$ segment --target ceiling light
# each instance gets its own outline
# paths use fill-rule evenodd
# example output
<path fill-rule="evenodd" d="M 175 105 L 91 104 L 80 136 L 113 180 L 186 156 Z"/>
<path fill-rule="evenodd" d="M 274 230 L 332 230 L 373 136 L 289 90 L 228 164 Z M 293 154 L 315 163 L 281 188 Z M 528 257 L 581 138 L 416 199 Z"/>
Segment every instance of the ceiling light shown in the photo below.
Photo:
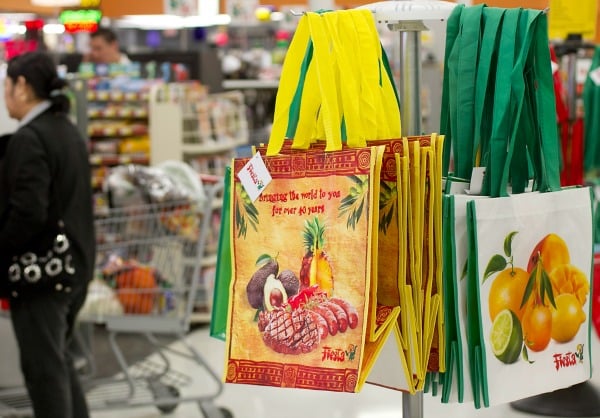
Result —
<path fill-rule="evenodd" d="M 155 30 L 166 29 L 175 29 L 201 27 L 220 25 L 227 25 L 232 21 L 229 15 L 220 14 L 215 16 L 191 16 L 183 17 L 172 15 L 128 15 L 117 21 L 118 26 L 124 28 L 157 29 Z"/>

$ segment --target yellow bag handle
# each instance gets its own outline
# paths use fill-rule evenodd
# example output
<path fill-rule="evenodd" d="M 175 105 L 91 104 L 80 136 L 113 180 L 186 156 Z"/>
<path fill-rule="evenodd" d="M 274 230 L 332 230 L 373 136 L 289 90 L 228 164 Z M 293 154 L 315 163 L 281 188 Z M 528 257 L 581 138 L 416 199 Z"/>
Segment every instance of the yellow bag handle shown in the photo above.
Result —
<path fill-rule="evenodd" d="M 360 87 L 360 71 L 366 63 L 356 62 L 355 50 L 361 47 L 357 44 L 358 39 L 351 14 L 358 10 L 346 10 L 333 13 L 328 13 L 323 16 L 330 35 L 333 47 L 336 52 L 336 60 L 339 86 L 338 90 L 346 131 L 346 137 L 347 145 L 352 148 L 365 147 L 367 137 L 362 120 L 359 98 L 361 94 Z"/>
<path fill-rule="evenodd" d="M 291 106 L 299 87 L 299 83 L 303 81 L 303 77 L 309 78 L 307 74 L 303 74 L 299 70 L 302 66 L 303 61 L 305 60 L 310 39 L 310 34 L 306 15 L 302 16 L 299 21 L 294 35 L 290 43 L 282 68 L 276 99 L 273 124 L 268 144 L 267 155 L 275 155 L 281 150 L 288 129 Z M 306 93 L 302 98 L 305 106 L 310 98 Z M 308 88 L 306 92 L 311 93 L 314 89 Z M 314 97 L 315 101 L 318 99 Z"/>
<path fill-rule="evenodd" d="M 267 149 L 267 155 L 275 155 L 280 151 L 289 130 L 291 111 L 299 113 L 293 140 L 293 148 L 309 148 L 312 130 L 317 122 L 317 116 L 322 114 L 327 143 L 326 151 L 340 150 L 342 146 L 340 127 L 341 113 L 337 98 L 337 86 L 332 65 L 333 57 L 333 52 L 329 47 L 330 41 L 323 21 L 320 14 L 308 12 L 301 18 L 284 63 L 276 103 L 274 122 Z M 293 103 L 294 99 L 298 100 L 298 94 L 302 94 L 298 110 L 298 102 Z M 296 76 L 300 67 L 300 75 Z"/>
<path fill-rule="evenodd" d="M 374 136 L 370 139 L 382 139 L 401 138 L 400 121 L 400 110 L 396 96 L 395 87 L 389 77 L 383 61 L 382 48 L 372 14 L 367 10 L 361 8 L 361 13 L 357 13 L 353 15 L 355 24 L 361 36 L 365 38 L 365 42 L 373 47 L 367 51 L 376 55 L 376 60 L 371 57 L 373 64 L 367 68 L 370 72 L 368 75 L 371 89 L 374 89 L 374 96 L 367 96 L 372 100 L 375 107 L 375 130 L 372 131 Z"/>
<path fill-rule="evenodd" d="M 326 152 L 342 149 L 342 143 L 340 126 L 342 116 L 338 98 L 339 90 L 335 68 L 336 55 L 330 46 L 331 40 L 323 19 L 324 14 L 310 12 L 306 13 L 308 20 L 313 47 L 313 67 L 317 76 L 317 88 L 321 95 L 321 106 L 308 118 L 302 119 L 303 123 L 299 124 L 291 148 L 300 149 L 307 149 L 314 140 L 316 131 L 319 138 L 326 141 Z"/>

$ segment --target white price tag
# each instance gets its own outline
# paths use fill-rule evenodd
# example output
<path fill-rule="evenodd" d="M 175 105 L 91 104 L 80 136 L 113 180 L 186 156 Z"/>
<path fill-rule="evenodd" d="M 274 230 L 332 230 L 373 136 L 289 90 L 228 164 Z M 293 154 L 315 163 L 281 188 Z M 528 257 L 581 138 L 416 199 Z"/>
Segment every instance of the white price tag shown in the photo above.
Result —
<path fill-rule="evenodd" d="M 600 85 L 600 67 L 599 67 L 594 70 L 589 72 L 589 76 L 594 83 L 596 85 Z"/>
<path fill-rule="evenodd" d="M 257 152 L 236 175 L 240 180 L 242 185 L 248 194 L 253 203 L 256 200 L 272 180 L 271 176 L 259 152 Z"/>
<path fill-rule="evenodd" d="M 477 195 L 481 194 L 482 186 L 485 173 L 485 167 L 474 167 L 472 173 L 471 181 L 470 182 L 469 189 L 465 190 L 466 194 L 473 195 Z"/>

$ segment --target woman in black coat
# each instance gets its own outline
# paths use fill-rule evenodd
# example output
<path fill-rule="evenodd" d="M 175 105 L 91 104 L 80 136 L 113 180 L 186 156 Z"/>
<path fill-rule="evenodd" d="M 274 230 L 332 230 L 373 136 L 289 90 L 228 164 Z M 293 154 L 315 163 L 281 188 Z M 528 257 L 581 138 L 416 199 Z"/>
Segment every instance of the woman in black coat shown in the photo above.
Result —
<path fill-rule="evenodd" d="M 55 64 L 46 53 L 34 52 L 17 56 L 8 63 L 4 98 L 9 115 L 19 121 L 18 129 L 9 140 L 0 169 L 0 289 L 10 297 L 11 317 L 20 352 L 20 363 L 36 418 L 84 418 L 89 416 L 84 395 L 67 348 L 76 316 L 84 302 L 88 285 L 94 270 L 95 246 L 90 169 L 86 143 L 68 117 L 69 100 L 63 93 L 66 82 L 57 76 Z M 27 252 L 43 255 L 51 248 L 61 219 L 70 245 L 70 263 L 64 263 L 65 271 L 69 268 L 69 283 L 39 290 L 28 290 L 19 274 L 8 273 L 15 258 Z"/>

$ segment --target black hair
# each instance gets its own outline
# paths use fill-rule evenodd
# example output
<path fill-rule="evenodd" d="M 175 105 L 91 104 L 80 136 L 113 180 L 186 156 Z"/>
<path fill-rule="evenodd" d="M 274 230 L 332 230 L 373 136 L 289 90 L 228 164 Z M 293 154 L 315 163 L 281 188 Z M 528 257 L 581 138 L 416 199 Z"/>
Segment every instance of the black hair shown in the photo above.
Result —
<path fill-rule="evenodd" d="M 17 82 L 21 75 L 31 87 L 34 93 L 38 99 L 46 100 L 50 100 L 52 104 L 51 110 L 58 112 L 67 113 L 70 107 L 70 101 L 63 91 L 67 84 L 65 80 L 60 78 L 57 73 L 56 65 L 48 53 L 35 51 L 37 52 L 28 52 L 17 56 L 9 61 L 6 73 L 13 83 Z"/>
<path fill-rule="evenodd" d="M 99 27 L 96 31 L 91 33 L 90 36 L 92 38 L 101 38 L 108 43 L 111 43 L 119 41 L 118 40 L 117 36 L 114 31 L 106 27 Z"/>

